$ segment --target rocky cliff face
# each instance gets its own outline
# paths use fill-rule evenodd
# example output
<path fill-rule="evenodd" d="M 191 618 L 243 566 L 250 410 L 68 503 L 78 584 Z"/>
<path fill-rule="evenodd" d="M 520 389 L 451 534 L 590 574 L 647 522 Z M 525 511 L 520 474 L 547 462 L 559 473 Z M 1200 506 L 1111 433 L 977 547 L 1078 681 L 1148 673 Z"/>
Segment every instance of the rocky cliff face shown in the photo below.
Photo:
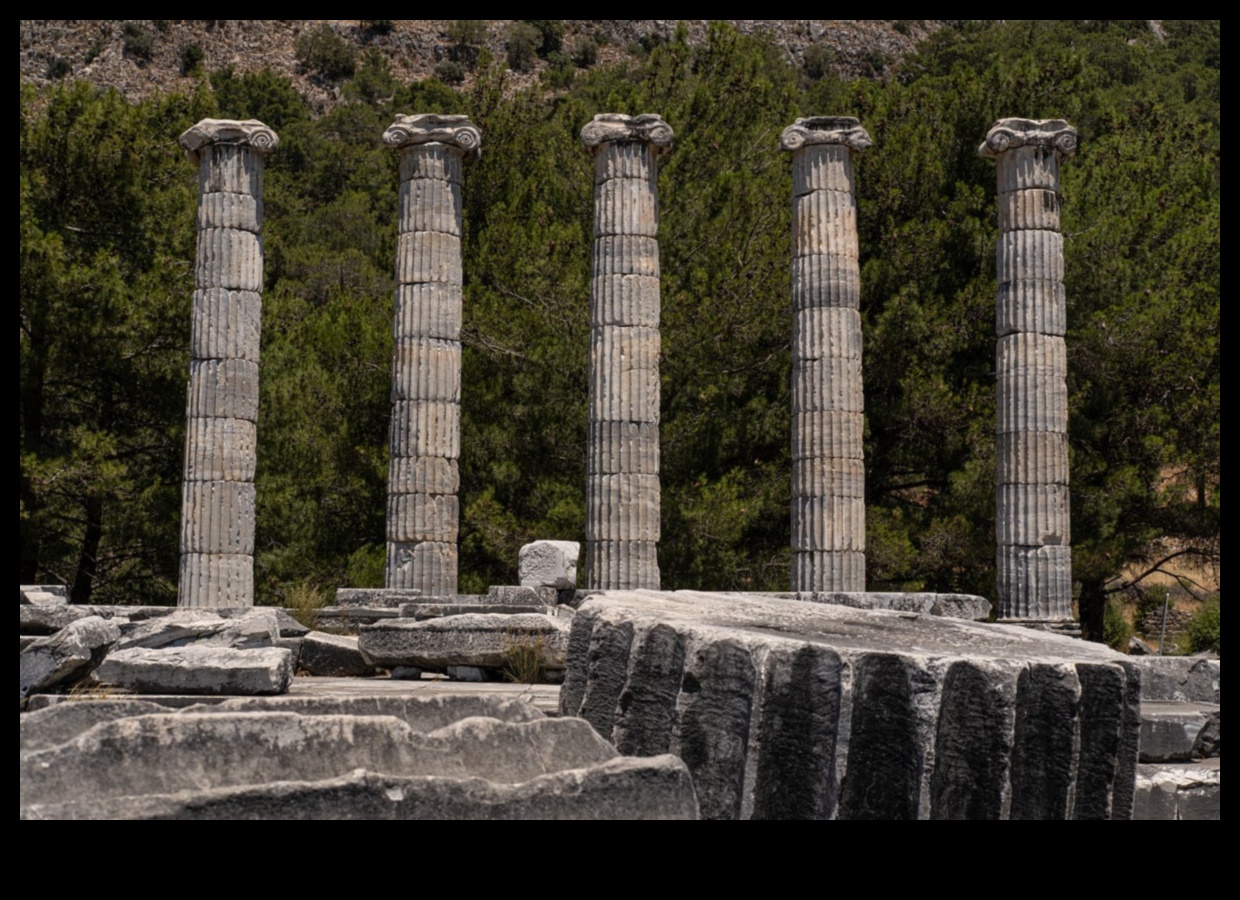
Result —
<path fill-rule="evenodd" d="M 429 78 L 440 64 L 457 54 L 452 20 L 20 20 L 20 75 L 36 85 L 67 78 L 113 87 L 130 99 L 191 87 L 199 72 L 233 66 L 239 73 L 269 68 L 290 78 L 315 106 L 328 107 L 340 97 L 339 82 L 307 68 L 298 60 L 297 39 L 326 25 L 357 52 L 374 48 L 385 56 L 398 79 Z M 766 34 L 797 63 L 818 66 L 826 66 L 847 75 L 881 76 L 923 37 L 944 24 L 938 20 L 729 20 L 740 32 Z M 602 64 L 635 58 L 645 49 L 674 37 L 679 20 L 561 20 L 565 52 L 590 39 L 598 45 L 597 61 Z M 478 20 L 472 40 L 476 52 L 484 50 L 501 60 L 515 20 Z M 535 80 L 550 63 L 538 57 L 529 71 L 514 73 L 514 88 Z M 705 39 L 707 20 L 682 20 L 691 44 Z"/>

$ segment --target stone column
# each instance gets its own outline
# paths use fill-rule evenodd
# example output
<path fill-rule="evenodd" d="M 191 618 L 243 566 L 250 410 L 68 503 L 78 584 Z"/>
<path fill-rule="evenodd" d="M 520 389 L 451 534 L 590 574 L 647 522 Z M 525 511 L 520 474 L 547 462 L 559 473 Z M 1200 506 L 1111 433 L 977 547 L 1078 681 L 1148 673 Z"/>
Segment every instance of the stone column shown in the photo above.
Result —
<path fill-rule="evenodd" d="M 199 171 L 198 235 L 193 302 L 180 547 L 179 607 L 237 607 L 253 605 L 256 440 L 263 250 L 261 237 L 263 156 L 277 147 L 278 136 L 261 122 L 204 119 L 183 133 L 178 141 Z"/>
<path fill-rule="evenodd" d="M 814 117 L 798 119 L 781 134 L 781 147 L 793 153 L 793 250 L 792 497 L 791 526 L 793 553 L 791 580 L 793 591 L 865 591 L 865 514 L 863 441 L 864 413 L 861 361 L 862 343 L 859 303 L 859 265 L 853 155 L 868 148 L 872 141 L 857 119 L 849 117 Z"/>
<path fill-rule="evenodd" d="M 666 151 L 674 136 L 671 128 L 657 115 L 598 114 L 582 131 L 582 141 L 595 160 L 595 233 L 590 313 L 589 412 L 586 545 L 587 588 L 597 589 L 657 589 L 661 586 L 656 547 L 660 536 L 659 409 L 660 304 L 656 154 Z"/>
<path fill-rule="evenodd" d="M 1000 618 L 1064 621 L 1072 619 L 1065 333 L 1066 329 L 1063 248 L 1060 226 L 1059 163 L 1076 152 L 1077 132 L 1063 120 L 1032 120 L 1012 118 L 996 121 L 978 152 L 997 162 L 1000 237 L 997 250 L 997 359 L 998 405 L 997 438 L 997 583 Z"/>
<path fill-rule="evenodd" d="M 399 116 L 382 137 L 387 145 L 400 151 L 399 235 L 397 248 L 389 476 L 386 526 L 387 554 L 385 585 L 392 589 L 419 589 L 424 596 L 456 594 L 458 574 L 459 487 L 462 296 L 462 163 L 480 153 L 480 131 L 463 115 Z"/>

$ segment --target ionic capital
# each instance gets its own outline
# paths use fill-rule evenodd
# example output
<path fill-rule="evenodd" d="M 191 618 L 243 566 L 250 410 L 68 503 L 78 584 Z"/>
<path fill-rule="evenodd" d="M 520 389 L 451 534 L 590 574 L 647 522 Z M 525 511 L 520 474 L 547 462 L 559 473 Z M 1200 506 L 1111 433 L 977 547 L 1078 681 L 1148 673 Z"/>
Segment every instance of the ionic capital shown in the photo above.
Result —
<path fill-rule="evenodd" d="M 383 136 L 383 142 L 393 149 L 402 149 L 409 146 L 434 142 L 452 145 L 463 151 L 466 156 L 481 154 L 481 131 L 464 115 L 418 114 L 414 115 L 398 115 L 392 125 L 388 127 Z"/>
<path fill-rule="evenodd" d="M 996 121 L 987 134 L 984 142 L 979 148 L 979 155 L 994 158 L 1007 151 L 1026 146 L 1042 146 L 1052 149 L 1062 157 L 1069 157 L 1075 154 L 1077 147 L 1077 130 L 1062 119 L 1036 120 L 1017 118 L 1005 118 Z"/>
<path fill-rule="evenodd" d="M 269 153 L 277 147 L 279 138 L 273 130 L 258 120 L 203 119 L 185 131 L 179 138 L 179 144 L 185 150 L 188 160 L 196 165 L 199 161 L 199 150 L 206 145 L 219 144 L 250 145 L 259 154 Z"/>
<path fill-rule="evenodd" d="M 621 114 L 598 114 L 582 129 L 581 138 L 587 150 L 595 154 L 602 144 L 615 141 L 645 141 L 655 146 L 657 152 L 663 152 L 668 149 L 674 137 L 672 128 L 657 114 L 643 114 L 632 116 Z"/>
<path fill-rule="evenodd" d="M 780 142 L 783 149 L 789 151 L 795 151 L 809 144 L 842 144 L 857 152 L 867 150 L 872 144 L 869 134 L 860 124 L 859 120 L 853 117 L 817 116 L 798 119 L 781 133 Z"/>

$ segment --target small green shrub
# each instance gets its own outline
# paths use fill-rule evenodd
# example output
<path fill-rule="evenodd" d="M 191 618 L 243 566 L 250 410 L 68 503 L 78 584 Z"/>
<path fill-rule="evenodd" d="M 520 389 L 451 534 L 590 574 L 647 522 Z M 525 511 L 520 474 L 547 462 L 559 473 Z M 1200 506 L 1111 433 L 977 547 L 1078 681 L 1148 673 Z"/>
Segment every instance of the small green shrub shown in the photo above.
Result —
<path fill-rule="evenodd" d="M 817 80 L 827 75 L 833 62 L 834 55 L 831 49 L 823 44 L 813 44 L 805 49 L 803 56 L 803 66 L 806 73 L 811 79 Z"/>
<path fill-rule="evenodd" d="M 318 623 L 318 610 L 330 604 L 330 593 L 308 579 L 304 579 L 287 587 L 284 592 L 284 605 L 290 615 L 306 628 L 315 629 Z"/>
<path fill-rule="evenodd" d="M 88 49 L 85 56 L 85 64 L 88 65 L 98 58 L 104 49 L 104 45 L 102 39 L 96 39 Z"/>
<path fill-rule="evenodd" d="M 1109 597 L 1104 610 L 1103 629 L 1103 640 L 1110 648 L 1123 652 L 1127 651 L 1128 644 L 1134 633 L 1122 602 L 1117 597 Z"/>
<path fill-rule="evenodd" d="M 517 631 L 504 637 L 502 649 L 504 660 L 503 676 L 509 682 L 524 684 L 535 684 L 542 683 L 545 673 L 545 665 L 547 650 L 545 637 L 524 631 Z"/>
<path fill-rule="evenodd" d="M 205 57 L 203 49 L 201 45 L 197 43 L 192 43 L 182 46 L 180 57 L 181 75 L 189 75 L 197 70 L 201 65 Z"/>
<path fill-rule="evenodd" d="M 49 61 L 46 72 L 46 77 L 50 80 L 59 80 L 68 75 L 71 71 L 71 65 L 68 60 L 61 57 L 55 57 Z"/>
<path fill-rule="evenodd" d="M 1221 654 L 1221 619 L 1220 598 L 1216 596 L 1206 600 L 1191 620 L 1186 630 L 1186 648 L 1191 654 L 1210 651 Z"/>
<path fill-rule="evenodd" d="M 532 26 L 527 23 L 519 21 L 513 24 L 509 30 L 505 46 L 508 64 L 513 71 L 529 71 L 533 66 L 538 52 L 540 37 L 538 31 Z"/>
<path fill-rule="evenodd" d="M 324 24 L 313 30 L 302 34 L 298 39 L 295 46 L 295 56 L 299 63 L 305 70 L 313 72 L 330 81 L 339 81 L 353 76 L 356 70 L 357 58 L 357 49 L 353 44 L 336 34 L 330 26 Z"/>
<path fill-rule="evenodd" d="M 599 44 L 591 37 L 581 37 L 574 42 L 570 50 L 570 55 L 574 64 L 580 68 L 588 68 L 598 62 Z"/>
<path fill-rule="evenodd" d="M 538 32 L 539 40 L 537 51 L 538 55 L 547 58 L 550 54 L 561 51 L 564 29 L 562 20 L 522 20 Z"/>
<path fill-rule="evenodd" d="M 455 60 L 444 60 L 437 65 L 435 69 L 435 76 L 446 84 L 453 85 L 459 85 L 464 81 L 466 72 L 463 64 Z"/>
<path fill-rule="evenodd" d="M 447 34 L 450 41 L 459 46 L 477 46 L 485 42 L 487 31 L 486 20 L 456 20 L 448 27 Z"/>
<path fill-rule="evenodd" d="M 135 22 L 125 22 L 122 26 L 122 44 L 125 55 L 145 62 L 152 59 L 154 39 L 152 34 L 140 24 Z"/>

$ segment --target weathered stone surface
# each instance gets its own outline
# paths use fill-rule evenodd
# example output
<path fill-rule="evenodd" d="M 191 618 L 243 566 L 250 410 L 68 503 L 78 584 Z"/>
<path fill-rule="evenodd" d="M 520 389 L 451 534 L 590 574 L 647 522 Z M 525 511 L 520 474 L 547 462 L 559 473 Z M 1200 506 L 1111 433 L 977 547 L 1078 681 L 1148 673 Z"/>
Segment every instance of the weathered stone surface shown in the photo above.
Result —
<path fill-rule="evenodd" d="M 544 668 L 564 669 L 569 626 L 566 620 L 540 614 L 515 614 L 511 615 L 463 615 L 417 621 L 405 618 L 380 622 L 362 627 L 359 638 L 359 649 L 376 666 L 409 665 L 437 669 L 449 666 L 475 666 L 480 668 L 501 669 L 507 665 L 514 647 L 522 644 L 540 646 Z"/>
<path fill-rule="evenodd" d="M 858 412 L 864 411 L 864 398 L 861 376 L 861 359 L 847 359 L 828 357 L 815 359 L 795 359 L 792 375 L 792 408 L 794 417 L 803 412 L 825 411 Z"/>
<path fill-rule="evenodd" d="M 211 554 L 190 552 L 182 554 L 180 565 L 180 605 L 184 607 L 234 607 L 251 605 L 253 601 L 253 556 L 242 554 Z"/>
<path fill-rule="evenodd" d="M 316 630 L 332 634 L 356 635 L 363 625 L 371 624 L 379 620 L 400 618 L 400 608 L 386 607 L 334 606 L 319 608 L 316 612 Z"/>
<path fill-rule="evenodd" d="M 455 235 L 438 232 L 407 232 L 398 237 L 396 276 L 399 284 L 437 283 L 451 285 L 461 285 L 463 277 L 461 261 L 461 239 Z"/>
<path fill-rule="evenodd" d="M 649 178 L 615 178 L 598 183 L 595 188 L 595 236 L 610 235 L 623 235 L 656 236 L 658 223 L 658 204 L 656 186 Z"/>
<path fill-rule="evenodd" d="M 825 308 L 859 309 L 860 299 L 859 265 L 856 258 L 831 255 L 795 256 L 792 263 L 793 310 Z"/>
<path fill-rule="evenodd" d="M 23 651 L 34 643 L 38 638 L 34 636 L 20 635 L 19 638 L 19 651 Z"/>
<path fill-rule="evenodd" d="M 977 621 L 983 621 L 989 618 L 991 611 L 990 601 L 983 597 L 973 595 L 924 592 L 802 592 L 796 593 L 765 595 L 775 597 L 844 606 L 859 609 L 882 610 L 916 613 Z"/>
<path fill-rule="evenodd" d="M 844 583 L 849 584 L 864 583 L 865 571 L 865 551 L 855 550 L 844 551 L 806 551 L 794 552 L 792 560 L 792 584 L 830 583 L 835 584 Z"/>
<path fill-rule="evenodd" d="M 395 313 L 393 327 L 395 341 L 415 336 L 453 341 L 459 341 L 463 310 L 463 291 L 460 285 L 426 284 L 398 285 L 394 298 Z"/>
<path fill-rule="evenodd" d="M 253 482 L 256 464 L 256 426 L 253 422 L 232 418 L 195 418 L 188 419 L 183 472 L 185 482 Z"/>
<path fill-rule="evenodd" d="M 67 588 L 62 585 L 19 585 L 19 605 L 54 606 L 60 606 L 68 603 Z"/>
<path fill-rule="evenodd" d="M 658 544 L 655 540 L 638 541 L 593 540 L 587 542 L 585 553 L 587 572 L 598 572 L 597 579 L 592 575 L 588 581 L 592 584 L 596 580 L 602 583 L 631 585 L 633 589 L 658 590 L 660 583 L 660 572 L 657 553 Z"/>
<path fill-rule="evenodd" d="M 167 712 L 166 707 L 150 702 L 129 698 L 125 699 L 92 699 L 58 704 L 19 716 L 19 750 L 23 753 L 47 749 L 67 742 L 100 723 L 134 716 Z"/>
<path fill-rule="evenodd" d="M 394 348 L 392 392 L 392 401 L 409 400 L 423 400 L 460 403 L 460 380 L 461 350 L 459 341 L 420 337 L 410 337 L 399 340 Z"/>
<path fill-rule="evenodd" d="M 862 437 L 864 426 L 864 415 L 859 412 L 821 411 L 806 411 L 794 417 L 792 436 L 792 459 L 814 459 L 818 460 L 837 459 L 863 459 Z"/>
<path fill-rule="evenodd" d="M 417 590 L 426 593 L 440 593 L 448 586 L 454 589 L 457 581 L 458 563 L 456 544 L 441 542 L 399 543 L 387 542 L 387 555 L 386 583 L 389 588 Z"/>
<path fill-rule="evenodd" d="M 236 712 L 236 701 L 213 708 L 101 721 L 57 744 L 21 753 L 21 815 L 31 818 L 326 817 L 520 817 L 540 814 L 573 817 L 633 816 L 696 817 L 696 802 L 684 763 L 667 755 L 648 760 L 623 759 L 582 720 L 499 721 L 493 718 L 464 718 L 427 732 L 386 714 L 307 714 L 285 711 Z M 342 786 L 365 780 L 382 786 L 382 792 L 341 791 Z"/>
<path fill-rule="evenodd" d="M 996 316 L 996 332 L 999 337 L 1017 333 L 1035 333 L 1062 337 L 1066 332 L 1067 309 L 1064 285 L 1057 281 L 1026 280 L 999 285 Z"/>
<path fill-rule="evenodd" d="M 88 616 L 72 622 L 55 634 L 38 640 L 20 652 L 19 697 L 25 698 L 34 692 L 52 690 L 83 678 L 98 664 L 108 650 L 120 637 L 120 630 L 117 625 L 97 616 Z"/>
<path fill-rule="evenodd" d="M 167 615 L 141 622 L 120 625 L 121 637 L 116 641 L 113 651 L 135 648 L 156 649 L 191 646 L 225 647 L 242 650 L 274 647 L 280 636 L 280 628 L 275 610 L 249 608 L 244 615 L 226 618 L 208 611 L 188 609 L 172 611 Z"/>
<path fill-rule="evenodd" d="M 660 462 L 659 431 L 658 422 L 624 422 L 596 421 L 589 425 L 588 440 L 587 471 L 589 475 L 629 474 L 637 475 L 658 475 Z"/>
<path fill-rule="evenodd" d="M 988 625 L 914 612 L 875 611 L 749 595 L 610 591 L 591 594 L 581 605 L 570 636 L 569 667 L 561 693 L 561 713 L 580 714 L 629 752 L 674 752 L 683 758 L 694 776 L 704 817 L 909 818 L 1123 818 L 1130 816 L 1139 719 L 1131 713 L 1141 686 L 1126 657 L 1105 648 L 1024 628 Z"/>
<path fill-rule="evenodd" d="M 198 229 L 219 228 L 231 228 L 258 233 L 261 229 L 263 209 L 261 200 L 248 194 L 225 192 L 205 193 L 200 197 L 198 207 Z"/>
<path fill-rule="evenodd" d="M 997 583 L 999 596 L 1007 598 L 1006 605 L 1000 605 L 999 618 L 1019 618 L 1063 621 L 1063 609 L 1071 609 L 1071 559 L 1069 546 L 1051 545 L 1030 547 L 1024 546 L 999 545 L 997 549 Z"/>
<path fill-rule="evenodd" d="M 1221 661 L 1194 657 L 1144 657 L 1132 659 L 1132 663 L 1141 671 L 1143 700 L 1153 700 L 1221 704 Z"/>
<path fill-rule="evenodd" d="M 862 349 L 860 313 L 855 309 L 832 307 L 811 307 L 794 311 L 793 326 L 793 348 L 794 360 L 836 359 L 841 360 L 860 360 Z"/>
<path fill-rule="evenodd" d="M 1193 760 L 1198 738 L 1203 729 L 1220 715 L 1220 707 L 1210 704 L 1169 701 L 1144 701 L 1141 705 L 1141 725 L 1140 762 L 1145 763 L 1163 763 Z"/>
<path fill-rule="evenodd" d="M 390 448 L 393 457 L 422 457 L 426 456 L 458 459 L 460 454 L 460 407 L 458 403 L 443 401 L 398 401 L 393 404 L 393 425 L 390 437 Z"/>
<path fill-rule="evenodd" d="M 600 184 L 612 179 L 646 179 L 653 183 L 656 181 L 654 157 L 667 147 L 659 148 L 639 140 L 629 140 L 609 141 L 595 147 L 595 185 Z M 591 149 L 587 144 L 587 150 Z"/>
<path fill-rule="evenodd" d="M 460 160 L 468 156 L 475 156 L 481 153 L 481 132 L 465 115 L 447 114 L 420 114 L 408 115 L 398 114 L 383 136 L 384 143 L 393 148 L 402 150 L 416 147 L 419 152 L 402 154 L 402 161 L 407 158 L 434 163 L 444 159 Z M 454 176 L 449 170 L 433 170 L 421 176 L 459 181 L 459 168 Z M 416 176 L 402 170 L 402 179 Z"/>
<path fill-rule="evenodd" d="M 481 780 L 437 777 L 407 778 L 358 772 L 317 782 L 283 782 L 279 784 L 121 798 L 95 803 L 74 803 L 32 806 L 21 810 L 22 818 L 257 820 L 357 819 L 362 820 L 536 820 L 697 819 L 697 806 L 692 784 L 684 765 L 673 756 L 648 759 L 615 759 L 584 769 L 572 769 L 540 776 L 518 785 L 498 784 Z"/>
<path fill-rule="evenodd" d="M 390 670 L 389 677 L 393 680 L 405 680 L 416 681 L 421 679 L 424 671 L 420 668 L 411 666 L 395 666 Z"/>
<path fill-rule="evenodd" d="M 793 197 L 793 229 L 794 253 L 798 256 L 828 255 L 857 259 L 859 254 L 856 226 L 856 205 L 851 193 L 838 190 L 816 190 Z"/>
<path fill-rule="evenodd" d="M 313 632 L 302 639 L 300 656 L 298 661 L 300 669 L 313 676 L 336 677 L 361 677 L 375 675 L 375 667 L 365 659 L 358 648 L 357 637 Z"/>
<path fill-rule="evenodd" d="M 97 681 L 137 693 L 169 694 L 277 694 L 287 691 L 294 673 L 292 655 L 289 650 L 277 648 L 242 650 L 220 647 L 187 645 L 182 647 L 159 649 L 134 648 L 110 653 L 94 673 Z"/>
<path fill-rule="evenodd" d="M 416 493 L 405 494 L 389 493 L 387 508 L 387 540 L 393 543 L 412 543 L 427 541 L 454 544 L 458 535 L 459 512 L 458 499 L 455 495 Z"/>
<path fill-rule="evenodd" d="M 999 545 L 1031 547 L 1068 545 L 1071 541 L 1070 524 L 1070 492 L 1068 486 L 1061 484 L 1015 483 L 998 485 L 998 493 L 996 530 Z"/>
<path fill-rule="evenodd" d="M 200 121 L 179 136 L 179 143 L 192 163 L 197 164 L 203 154 L 214 153 L 222 157 L 247 161 L 272 151 L 278 146 L 278 136 L 259 120 L 233 120 L 208 118 Z M 228 167 L 222 158 L 215 165 L 203 166 L 200 171 L 215 173 L 228 171 Z M 215 190 L 238 190 L 233 185 L 211 188 Z"/>
<path fill-rule="evenodd" d="M 1137 770 L 1136 801 L 1133 818 L 1137 820 L 1221 820 L 1221 771 L 1219 758 L 1195 763 L 1177 763 L 1158 765 L 1140 765 Z"/>
<path fill-rule="evenodd" d="M 522 586 L 535 587 L 551 587 L 559 589 L 575 589 L 577 582 L 577 563 L 580 552 L 580 544 L 576 542 L 544 540 L 526 544 L 520 549 L 518 563 L 519 582 Z"/>
<path fill-rule="evenodd" d="M 997 434 L 997 479 L 1000 486 L 1012 484 L 1037 485 L 1067 485 L 1069 477 L 1068 468 L 1067 435 L 1063 432 L 1017 431 Z"/>
<path fill-rule="evenodd" d="M 421 591 L 414 589 L 381 588 L 377 589 L 347 588 L 338 588 L 335 597 L 336 605 L 341 607 L 399 608 L 404 604 L 418 601 L 422 596 Z"/>
<path fill-rule="evenodd" d="M 249 557 L 253 555 L 256 491 L 253 481 L 184 481 L 182 489 L 183 494 L 181 534 L 182 553 L 225 555 Z"/>
<path fill-rule="evenodd" d="M 401 232 L 424 231 L 434 231 L 459 236 L 462 232 L 462 216 L 463 200 L 460 183 L 432 178 L 414 178 L 402 181 L 399 194 L 399 210 L 398 227 Z"/>
<path fill-rule="evenodd" d="M 247 359 L 191 359 L 186 415 L 190 418 L 233 418 L 253 422 L 257 421 L 258 397 L 258 363 Z"/>

